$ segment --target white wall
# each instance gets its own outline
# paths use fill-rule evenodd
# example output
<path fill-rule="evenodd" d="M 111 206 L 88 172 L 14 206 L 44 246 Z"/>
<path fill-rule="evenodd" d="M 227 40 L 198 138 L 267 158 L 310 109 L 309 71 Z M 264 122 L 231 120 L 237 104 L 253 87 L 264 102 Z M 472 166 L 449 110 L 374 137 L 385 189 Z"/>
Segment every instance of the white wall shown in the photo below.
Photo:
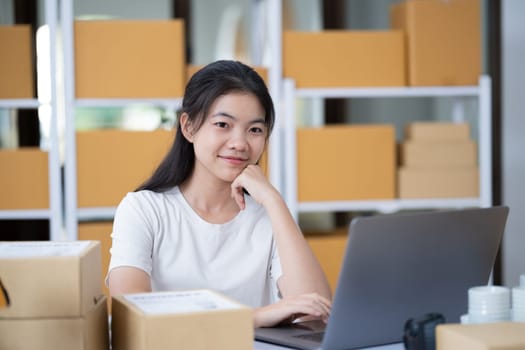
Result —
<path fill-rule="evenodd" d="M 525 60 L 525 9 L 525 0 L 504 0 L 502 4 L 502 82 L 503 92 L 502 101 L 503 115 L 502 124 L 503 130 L 502 145 L 503 153 L 502 157 L 503 169 L 503 202 L 510 207 L 510 214 L 504 238 L 503 249 L 503 276 L 504 284 L 510 286 L 518 285 L 519 274 L 525 274 L 525 136 L 525 101 L 524 97 L 525 83 L 525 71 L 523 67 Z"/>

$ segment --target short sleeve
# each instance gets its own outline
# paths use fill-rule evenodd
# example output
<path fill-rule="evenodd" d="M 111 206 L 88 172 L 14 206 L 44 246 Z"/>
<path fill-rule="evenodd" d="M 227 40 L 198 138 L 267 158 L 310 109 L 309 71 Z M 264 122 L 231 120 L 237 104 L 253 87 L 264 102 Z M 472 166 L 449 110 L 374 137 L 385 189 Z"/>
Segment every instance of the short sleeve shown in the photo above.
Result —
<path fill-rule="evenodd" d="M 151 276 L 152 266 L 152 255 L 154 240 L 153 229 L 155 225 L 153 221 L 154 215 L 150 214 L 152 210 L 144 196 L 141 196 L 139 192 L 134 192 L 126 195 L 117 208 L 114 219 L 112 236 L 111 258 L 108 271 L 108 275 L 111 270 L 117 267 L 127 266 L 139 268 L 147 273 Z"/>

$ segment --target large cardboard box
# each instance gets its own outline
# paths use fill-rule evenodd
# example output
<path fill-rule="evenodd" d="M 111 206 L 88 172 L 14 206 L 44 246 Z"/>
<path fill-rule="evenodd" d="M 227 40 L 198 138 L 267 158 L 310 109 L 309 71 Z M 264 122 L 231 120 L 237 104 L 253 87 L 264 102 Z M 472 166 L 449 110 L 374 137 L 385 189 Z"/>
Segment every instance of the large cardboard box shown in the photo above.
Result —
<path fill-rule="evenodd" d="M 395 198 L 396 155 L 395 146 L 395 128 L 391 125 L 338 125 L 319 128 L 301 128 L 297 130 L 297 147 L 298 197 L 299 201 L 324 201 L 347 200 L 385 199 Z"/>
<path fill-rule="evenodd" d="M 33 350 L 37 349 L 46 350 L 109 350 L 109 334 L 108 317 L 106 307 L 106 297 L 103 296 L 98 299 L 96 304 L 82 316 L 58 318 L 42 317 L 44 318 L 0 319 L 0 349 Z M 36 295 L 38 290 L 32 291 Z"/>
<path fill-rule="evenodd" d="M 477 148 L 475 143 L 469 140 L 467 141 L 406 141 L 400 145 L 400 164 L 406 167 L 426 168 L 433 167 L 466 167 L 464 166 L 472 167 L 477 166 Z"/>
<path fill-rule="evenodd" d="M 112 334 L 112 350 L 162 350 L 174 348 L 182 350 L 204 350 L 209 349 L 244 350 L 253 348 L 253 313 L 252 309 L 227 298 L 218 293 L 207 290 L 194 290 L 188 291 L 134 294 L 113 297 Z"/>
<path fill-rule="evenodd" d="M 167 98 L 182 97 L 186 80 L 186 69 L 184 27 L 182 20 L 157 21 L 131 20 L 108 20 L 106 21 L 76 21 L 74 25 L 75 35 L 75 89 L 77 98 Z"/>
<path fill-rule="evenodd" d="M 456 324 L 450 324 L 438 325 L 436 329 L 436 350 L 443 350 L 520 350 L 525 349 L 525 323 L 515 322 L 499 322 L 501 323 L 479 324 L 468 324 L 464 325 Z"/>
<path fill-rule="evenodd" d="M 481 70 L 481 16 L 479 0 L 406 0 L 391 7 L 391 28 L 404 30 L 406 34 L 406 41 L 408 70 L 408 84 L 412 86 L 477 85 Z"/>
<path fill-rule="evenodd" d="M 331 87 L 402 86 L 406 84 L 405 77 L 404 38 L 402 31 L 342 31 L 333 30 L 318 32 L 303 32 L 285 31 L 283 38 L 283 75 L 288 78 L 293 78 L 298 88 Z"/>
<path fill-rule="evenodd" d="M 398 177 L 398 184 L 399 198 L 413 199 L 416 198 L 448 198 L 479 197 L 479 169 L 475 167 L 431 168 L 408 168 L 400 167 Z"/>
<path fill-rule="evenodd" d="M 18 25 L 10 26 L 0 25 L 0 98 L 10 99 L 21 98 L 34 98 L 33 57 L 31 39 L 31 27 L 28 25 Z"/>
<path fill-rule="evenodd" d="M 438 122 L 426 122 L 421 121 L 409 123 L 405 126 L 405 137 L 407 140 L 418 141 L 468 141 L 470 138 L 470 127 L 468 123 Z"/>
<path fill-rule="evenodd" d="M 77 169 L 78 191 L 78 207 L 110 207 L 118 205 L 127 192 L 133 191 L 150 176 L 170 149 L 174 138 L 174 131 L 159 130 L 153 131 L 133 131 L 113 130 L 82 131 L 77 133 Z"/>
<path fill-rule="evenodd" d="M 0 319 L 45 318 L 80 317 L 85 315 L 92 309 L 102 294 L 100 282 L 101 268 L 100 243 L 92 241 L 37 241 L 33 242 L 0 242 L 0 275 L 10 298 L 10 307 L 0 310 Z"/>
<path fill-rule="evenodd" d="M 0 201 L 0 210 L 27 209 L 42 209 L 49 208 L 49 186 L 48 163 L 48 153 L 44 152 L 37 148 L 23 148 L 14 150 L 0 150 L 0 186 L 1 190 Z"/>
<path fill-rule="evenodd" d="M 89 240 L 100 241 L 101 252 L 102 272 L 100 281 L 103 293 L 109 298 L 109 290 L 105 283 L 105 278 L 108 271 L 110 259 L 110 250 L 112 243 L 111 239 L 112 227 L 112 222 L 83 222 L 78 224 L 78 240 Z M 108 299 L 108 312 L 111 312 L 111 299 Z"/>

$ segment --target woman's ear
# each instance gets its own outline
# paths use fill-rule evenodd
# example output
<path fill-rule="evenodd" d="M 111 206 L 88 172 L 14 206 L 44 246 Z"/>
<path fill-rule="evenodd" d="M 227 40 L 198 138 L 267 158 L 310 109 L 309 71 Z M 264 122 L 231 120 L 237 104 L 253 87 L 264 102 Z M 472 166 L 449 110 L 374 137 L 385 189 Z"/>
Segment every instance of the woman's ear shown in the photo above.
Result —
<path fill-rule="evenodd" d="M 192 143 L 193 141 L 193 133 L 191 129 L 191 124 L 189 121 L 189 116 L 187 113 L 183 113 L 180 117 L 179 121 L 181 129 L 182 135 L 186 138 L 188 142 Z"/>

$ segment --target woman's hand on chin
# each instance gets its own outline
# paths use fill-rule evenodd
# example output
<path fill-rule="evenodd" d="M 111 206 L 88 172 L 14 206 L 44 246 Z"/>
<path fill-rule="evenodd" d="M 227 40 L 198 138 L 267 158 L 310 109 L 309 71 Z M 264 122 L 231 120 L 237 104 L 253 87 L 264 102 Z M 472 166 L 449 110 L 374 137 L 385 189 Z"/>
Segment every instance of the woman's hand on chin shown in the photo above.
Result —
<path fill-rule="evenodd" d="M 305 320 L 316 319 L 320 319 L 326 322 L 330 314 L 331 308 L 331 301 L 324 297 L 316 293 L 311 293 L 290 297 L 286 297 L 276 303 L 256 309 L 254 317 L 254 328 L 275 326 L 282 323 L 290 323 L 298 319 Z"/>

